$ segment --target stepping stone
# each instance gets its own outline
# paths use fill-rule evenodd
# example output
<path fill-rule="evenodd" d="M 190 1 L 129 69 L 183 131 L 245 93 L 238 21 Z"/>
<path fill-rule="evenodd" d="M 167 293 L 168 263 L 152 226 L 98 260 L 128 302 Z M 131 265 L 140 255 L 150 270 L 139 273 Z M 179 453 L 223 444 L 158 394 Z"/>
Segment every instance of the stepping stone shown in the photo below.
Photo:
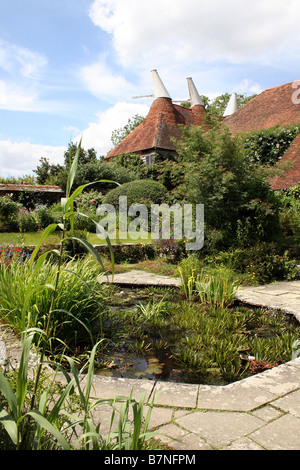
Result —
<path fill-rule="evenodd" d="M 106 282 L 120 285 L 135 286 L 158 286 L 177 287 L 181 287 L 181 281 L 180 279 L 162 275 L 157 275 L 152 273 L 148 273 L 140 270 L 132 270 L 125 273 L 115 274 L 113 280 L 111 276 L 98 278 L 100 282 Z"/>

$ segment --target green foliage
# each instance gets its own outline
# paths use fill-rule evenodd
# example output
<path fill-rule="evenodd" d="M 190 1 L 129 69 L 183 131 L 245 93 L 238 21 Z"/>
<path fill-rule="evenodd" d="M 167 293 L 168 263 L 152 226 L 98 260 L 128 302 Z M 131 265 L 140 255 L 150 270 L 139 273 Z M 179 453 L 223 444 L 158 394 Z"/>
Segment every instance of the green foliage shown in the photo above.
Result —
<path fill-rule="evenodd" d="M 166 195 L 167 191 L 165 187 L 161 183 L 148 179 L 150 180 L 136 180 L 122 185 L 112 190 L 104 197 L 103 202 L 105 204 L 111 204 L 118 208 L 119 196 L 127 196 L 127 202 L 129 206 L 134 203 L 147 204 L 155 203 L 160 204 L 164 199 Z"/>
<path fill-rule="evenodd" d="M 239 137 L 232 136 L 227 129 L 218 126 L 207 132 L 200 128 L 183 129 L 183 139 L 177 143 L 178 160 L 185 163 L 185 178 L 182 188 L 189 202 L 204 204 L 205 210 L 206 237 L 207 243 L 205 249 L 213 248 L 211 235 L 219 234 L 215 241 L 215 248 L 227 247 L 237 244 L 244 246 L 255 242 L 258 237 L 262 240 L 273 240 L 278 234 L 279 223 L 277 202 L 274 194 L 266 182 L 266 174 L 247 158 L 242 149 Z"/>
<path fill-rule="evenodd" d="M 211 100 L 206 95 L 200 95 L 203 102 L 207 112 L 211 115 L 216 116 L 223 116 L 225 110 L 231 96 L 229 93 L 225 93 Z M 246 96 L 246 94 L 237 94 L 237 99 L 238 109 L 255 97 L 257 95 Z"/>
<path fill-rule="evenodd" d="M 201 303 L 216 307 L 224 308 L 233 304 L 235 299 L 235 295 L 239 287 L 239 283 L 231 278 L 231 273 L 228 273 L 225 269 L 220 269 L 213 272 L 206 273 L 204 269 L 197 277 L 195 281 L 195 289 L 197 297 Z"/>
<path fill-rule="evenodd" d="M 300 126 L 298 125 L 294 125 L 281 128 L 277 126 L 248 133 L 243 136 L 243 142 L 244 150 L 249 160 L 252 162 L 258 163 L 262 165 L 274 165 L 280 160 L 291 144 L 296 136 L 299 134 Z"/>
<path fill-rule="evenodd" d="M 92 212 L 96 213 L 96 208 L 97 208 L 99 204 L 101 204 L 103 197 L 102 193 L 96 190 L 89 190 L 91 191 L 86 191 L 82 193 L 76 198 L 76 202 L 78 210 L 85 212 Z"/>
<path fill-rule="evenodd" d="M 13 200 L 9 195 L 4 196 L 0 198 L 0 232 L 13 231 L 18 230 L 17 219 L 17 215 L 21 205 Z"/>
<path fill-rule="evenodd" d="M 38 230 L 38 226 L 34 215 L 32 211 L 23 207 L 18 210 L 18 211 L 16 220 L 19 228 L 20 232 L 33 232 Z"/>
<path fill-rule="evenodd" d="M 58 207 L 59 205 L 48 206 L 44 204 L 39 204 L 33 209 L 32 213 L 36 221 L 36 223 L 39 229 L 44 229 L 49 225 L 54 223 L 58 223 L 62 222 L 62 212 Z"/>
<path fill-rule="evenodd" d="M 225 266 L 211 267 L 207 266 L 203 267 L 204 261 L 201 262 L 196 255 L 190 255 L 178 264 L 178 270 L 182 283 L 181 288 L 188 300 L 193 300 L 198 301 L 202 304 L 206 304 L 218 308 L 222 308 L 227 307 L 233 304 L 237 290 L 240 284 L 237 280 L 233 271 Z"/>
<path fill-rule="evenodd" d="M 294 238 L 297 244 L 300 239 L 300 183 L 299 185 L 290 187 L 286 190 L 276 192 L 276 195 L 279 201 L 281 207 L 280 216 L 280 224 L 282 233 L 285 238 Z"/>
<path fill-rule="evenodd" d="M 300 278 L 300 273 L 297 267 L 296 259 L 292 257 L 292 249 L 285 250 L 279 247 L 276 243 L 259 242 L 246 248 L 232 248 L 230 251 L 217 253 L 204 261 L 213 266 L 224 266 L 238 273 L 246 275 L 245 279 L 254 284 L 261 284 L 284 279 L 291 280 Z"/>
<path fill-rule="evenodd" d="M 127 124 L 123 127 L 113 131 L 111 138 L 112 144 L 113 142 L 114 147 L 119 143 L 139 125 L 143 122 L 145 118 L 144 117 L 137 114 L 131 118 L 129 118 Z"/>
<path fill-rule="evenodd" d="M 58 165 L 51 164 L 44 157 L 40 159 L 40 164 L 34 172 L 37 174 L 37 182 L 40 184 L 46 184 L 59 185 L 64 191 L 66 188 L 66 184 L 68 177 L 68 172 L 78 148 L 79 154 L 76 174 L 73 183 L 73 189 L 85 184 L 95 183 L 89 189 L 96 190 L 104 186 L 104 188 L 112 188 L 115 186 L 113 182 L 115 181 L 121 184 L 136 179 L 136 171 L 130 167 L 127 168 L 115 162 L 108 163 L 102 158 L 98 159 L 94 149 L 84 150 L 80 145 L 80 149 L 76 144 L 69 144 L 69 149 L 65 153 L 63 157 L 64 165 Z M 99 180 L 110 180 L 104 183 L 100 185 Z"/>
<path fill-rule="evenodd" d="M 21 176 L 15 177 L 8 176 L 10 177 L 1 177 L 0 175 L 0 183 L 3 184 L 28 184 L 33 185 L 37 183 L 36 178 L 35 176 L 31 175 L 25 175 Z"/>

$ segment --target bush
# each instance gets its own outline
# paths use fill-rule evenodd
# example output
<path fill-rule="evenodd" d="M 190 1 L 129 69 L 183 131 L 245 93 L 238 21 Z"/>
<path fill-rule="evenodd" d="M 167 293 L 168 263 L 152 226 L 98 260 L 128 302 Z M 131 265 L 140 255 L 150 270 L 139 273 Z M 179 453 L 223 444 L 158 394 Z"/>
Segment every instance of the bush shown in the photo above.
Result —
<path fill-rule="evenodd" d="M 299 241 L 300 237 L 300 184 L 291 187 L 286 190 L 276 192 L 279 203 L 281 207 L 280 216 L 280 224 L 282 233 L 284 237 L 295 237 L 295 239 Z"/>
<path fill-rule="evenodd" d="M 49 206 L 42 204 L 44 205 L 37 205 L 34 210 L 33 214 L 36 220 L 39 229 L 43 229 L 47 227 L 49 225 L 53 223 L 57 223 L 61 221 L 57 215 L 53 211 L 52 207 L 47 207 Z"/>
<path fill-rule="evenodd" d="M 274 127 L 267 129 L 263 129 L 246 134 L 244 138 L 244 146 L 245 152 L 250 161 L 264 165 L 274 165 L 280 160 L 291 144 L 298 133 L 299 135 L 299 125 L 292 126 L 288 126 L 284 128 Z"/>
<path fill-rule="evenodd" d="M 82 243 L 77 240 L 71 239 L 72 235 L 72 233 L 70 232 L 66 232 L 66 237 L 64 243 L 64 253 L 68 256 L 74 258 L 80 258 L 86 255 L 88 250 L 87 249 Z M 87 239 L 87 231 L 85 230 L 75 230 L 74 233 L 74 237 L 80 238 L 86 241 Z"/>
<path fill-rule="evenodd" d="M 33 213 L 29 210 L 24 208 L 20 208 L 17 214 L 17 221 L 18 227 L 20 232 L 33 232 L 38 230 L 38 225 L 35 218 Z"/>
<path fill-rule="evenodd" d="M 264 241 L 275 241 L 278 237 L 279 229 L 278 202 L 273 192 L 266 181 L 266 176 L 260 167 L 250 162 L 245 154 L 239 137 L 231 135 L 229 131 L 223 128 L 216 128 L 208 132 L 200 128 L 192 128 L 183 130 L 183 139 L 177 144 L 178 160 L 186 164 L 184 189 L 189 203 L 204 204 L 205 210 L 205 233 L 209 235 L 211 243 L 215 245 L 215 249 L 226 249 L 231 246 L 239 245 L 243 247 L 254 244 L 258 238 Z"/>
<path fill-rule="evenodd" d="M 136 203 L 144 204 L 149 205 L 153 203 L 159 204 L 162 203 L 167 194 L 167 190 L 162 184 L 152 180 L 136 180 L 131 182 L 126 183 L 112 190 L 104 197 L 103 202 L 105 204 L 111 204 L 118 208 L 119 200 L 119 196 L 127 196 L 127 201 L 129 205 Z"/>
<path fill-rule="evenodd" d="M 103 197 L 102 193 L 96 190 L 90 190 L 92 191 L 87 191 L 82 193 L 78 196 L 76 198 L 76 202 L 78 210 L 82 212 L 89 212 L 96 213 L 96 209 L 99 204 L 101 204 Z"/>
<path fill-rule="evenodd" d="M 251 282 L 260 284 L 283 279 L 289 280 L 300 279 L 300 272 L 297 268 L 296 261 L 292 257 L 292 250 L 282 250 L 274 243 L 264 243 L 262 242 L 246 249 L 237 249 L 227 252 L 222 252 L 213 257 L 215 265 L 221 264 L 230 268 L 239 273 L 246 274 Z"/>
<path fill-rule="evenodd" d="M 156 241 L 155 245 L 156 249 L 160 256 L 172 257 L 174 260 L 178 260 L 180 257 L 182 253 L 181 249 L 181 245 L 175 240 L 172 238 L 168 239 L 164 239 Z"/>
<path fill-rule="evenodd" d="M 12 200 L 11 196 L 6 195 L 6 196 L 0 198 L 0 232 L 18 231 L 17 216 L 18 212 L 22 205 Z"/>

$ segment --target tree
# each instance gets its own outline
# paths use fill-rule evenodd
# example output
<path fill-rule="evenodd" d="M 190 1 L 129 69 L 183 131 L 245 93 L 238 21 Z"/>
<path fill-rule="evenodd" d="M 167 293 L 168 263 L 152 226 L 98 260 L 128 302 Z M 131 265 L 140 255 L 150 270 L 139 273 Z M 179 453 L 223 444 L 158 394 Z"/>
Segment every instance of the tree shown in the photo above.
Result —
<path fill-rule="evenodd" d="M 81 166 L 86 164 L 95 163 L 97 162 L 97 157 L 96 152 L 93 147 L 87 150 L 87 151 L 81 147 L 80 150 L 78 161 L 78 165 Z M 64 164 L 66 169 L 69 169 L 74 158 L 76 154 L 78 146 L 76 144 L 73 143 L 69 144 L 68 149 L 64 154 Z"/>
<path fill-rule="evenodd" d="M 216 247 L 225 248 L 233 245 L 246 246 L 257 241 L 270 241 L 275 239 L 278 234 L 279 222 L 277 201 L 273 192 L 266 181 L 266 174 L 262 168 L 249 161 L 238 136 L 232 136 L 227 128 L 218 126 L 205 132 L 200 126 L 183 130 L 183 138 L 177 142 L 178 162 L 185 165 L 184 180 L 182 184 L 182 191 L 186 196 L 187 202 L 204 204 L 206 232 L 207 239 L 212 242 L 213 236 Z"/>
<path fill-rule="evenodd" d="M 37 180 L 37 184 L 45 185 L 46 184 L 54 184 L 54 185 L 58 184 L 57 179 L 59 177 L 60 173 L 64 171 L 64 167 L 62 165 L 56 164 L 50 164 L 48 159 L 44 157 L 41 157 L 39 166 L 37 166 L 37 169 L 33 170 L 36 174 L 37 175 L 36 180 Z"/>
<path fill-rule="evenodd" d="M 224 112 L 229 101 L 231 96 L 229 93 L 225 93 L 215 98 L 211 103 L 209 99 L 208 99 L 206 108 L 209 113 L 220 116 L 223 116 Z M 238 109 L 240 108 L 249 101 L 256 96 L 255 94 L 250 96 L 246 96 L 246 94 L 237 94 L 237 101 Z"/>
<path fill-rule="evenodd" d="M 143 116 L 136 114 L 133 118 L 129 118 L 127 123 L 125 126 L 113 131 L 111 138 L 112 144 L 113 142 L 114 147 L 119 143 L 131 132 L 139 125 L 143 122 L 145 118 Z"/>

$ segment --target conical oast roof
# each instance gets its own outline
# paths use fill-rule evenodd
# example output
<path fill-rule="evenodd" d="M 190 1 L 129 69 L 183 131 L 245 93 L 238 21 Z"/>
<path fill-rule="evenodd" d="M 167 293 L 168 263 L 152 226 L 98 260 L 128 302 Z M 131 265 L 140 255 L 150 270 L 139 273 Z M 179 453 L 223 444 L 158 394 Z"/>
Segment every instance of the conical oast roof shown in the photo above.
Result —
<path fill-rule="evenodd" d="M 197 105 L 204 106 L 204 104 L 197 90 L 192 78 L 190 77 L 187 78 L 189 92 L 191 104 L 192 107 Z"/>
<path fill-rule="evenodd" d="M 152 77 L 154 89 L 154 93 L 155 99 L 160 98 L 167 98 L 171 99 L 171 98 L 168 92 L 159 75 L 156 69 L 155 69 L 153 70 L 152 71 Z"/>
<path fill-rule="evenodd" d="M 231 96 L 224 113 L 223 116 L 224 117 L 231 115 L 238 110 L 237 100 L 237 96 L 234 92 Z"/>

